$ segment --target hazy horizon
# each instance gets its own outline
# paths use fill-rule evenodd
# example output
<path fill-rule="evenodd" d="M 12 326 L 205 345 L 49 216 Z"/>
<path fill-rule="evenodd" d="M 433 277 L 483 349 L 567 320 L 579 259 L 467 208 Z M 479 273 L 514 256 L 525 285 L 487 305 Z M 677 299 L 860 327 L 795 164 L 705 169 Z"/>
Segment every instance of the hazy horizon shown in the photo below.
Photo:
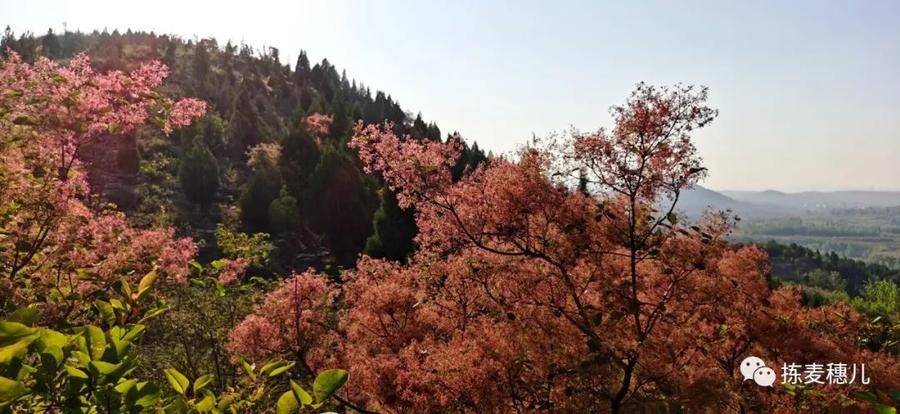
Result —
<path fill-rule="evenodd" d="M 830 189 L 808 190 L 784 190 L 768 188 L 752 188 L 748 189 L 736 188 L 714 188 L 709 186 L 704 183 L 699 183 L 703 187 L 718 192 L 754 192 L 775 191 L 787 194 L 809 193 L 822 192 L 890 192 L 895 193 L 900 192 L 900 190 L 888 188 L 881 189 L 875 188 L 838 188 Z"/>
<path fill-rule="evenodd" d="M 423 4 L 408 2 L 375 5 L 350 2 L 321 3 L 258 1 L 252 9 L 239 2 L 216 2 L 216 18 L 199 18 L 214 3 L 161 1 L 137 13 L 111 1 L 66 2 L 61 0 L 22 2 L 0 0 L 1 24 L 19 32 L 45 33 L 48 28 L 86 31 L 128 29 L 237 42 L 279 48 L 284 61 L 291 65 L 302 48 L 314 63 L 326 58 L 359 82 L 392 95 L 404 108 L 437 123 L 445 133 L 455 130 L 493 152 L 506 152 L 530 138 L 568 130 L 571 125 L 585 132 L 610 124 L 607 107 L 622 102 L 637 81 L 666 85 L 678 82 L 709 85 L 711 104 L 720 110 L 720 118 L 696 134 L 696 142 L 711 175 L 702 185 L 713 190 L 763 191 L 900 190 L 900 60 L 900 3 L 813 2 L 722 5 L 714 2 L 664 3 L 633 6 L 571 2 L 548 9 L 533 3 L 457 3 Z"/>

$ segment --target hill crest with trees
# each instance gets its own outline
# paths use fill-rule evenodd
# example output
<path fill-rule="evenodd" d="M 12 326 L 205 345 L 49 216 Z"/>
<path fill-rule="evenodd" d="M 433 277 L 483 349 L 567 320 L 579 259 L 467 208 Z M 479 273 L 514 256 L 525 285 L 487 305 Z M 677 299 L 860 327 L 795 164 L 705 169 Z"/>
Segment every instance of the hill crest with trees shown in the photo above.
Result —
<path fill-rule="evenodd" d="M 187 40 L 153 33 L 125 31 L 56 34 L 51 30 L 39 37 L 26 32 L 18 37 L 7 27 L 0 48 L 14 50 L 28 63 L 41 56 L 63 61 L 82 51 L 88 54 L 97 70 L 126 70 L 144 61 L 159 60 L 171 69 L 165 90 L 174 96 L 194 96 L 210 104 L 207 115 L 188 129 L 177 132 L 174 140 L 164 139 L 148 128 L 130 139 L 103 139 L 84 149 L 82 157 L 88 161 L 97 193 L 127 213 L 131 221 L 138 225 L 161 224 L 175 225 L 182 233 L 203 241 L 201 254 L 211 259 L 220 255 L 214 236 L 217 223 L 241 232 L 270 234 L 275 244 L 271 272 L 350 265 L 363 250 L 374 256 L 402 260 L 412 249 L 414 232 L 413 212 L 396 209 L 393 192 L 383 190 L 379 179 L 361 174 L 358 158 L 346 147 L 354 122 L 394 124 L 396 132 L 416 139 L 439 141 L 444 139 L 438 126 L 404 110 L 390 95 L 356 82 L 325 59 L 313 65 L 302 50 L 293 68 L 282 64 L 278 48 L 256 50 L 247 45 L 220 44 L 214 39 Z M 459 173 L 486 160 L 488 156 L 472 143 L 456 168 Z"/>

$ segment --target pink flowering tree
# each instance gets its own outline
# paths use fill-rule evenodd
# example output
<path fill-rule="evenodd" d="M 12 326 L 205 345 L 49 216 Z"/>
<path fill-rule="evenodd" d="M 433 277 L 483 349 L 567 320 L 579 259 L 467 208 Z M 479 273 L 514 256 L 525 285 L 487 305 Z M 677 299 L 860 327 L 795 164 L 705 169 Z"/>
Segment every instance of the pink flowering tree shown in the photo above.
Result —
<path fill-rule="evenodd" d="M 119 212 L 91 208 L 91 194 L 79 153 L 81 146 L 103 135 L 124 135 L 147 123 L 155 124 L 168 134 L 175 128 L 186 125 L 205 112 L 205 103 L 194 99 L 172 100 L 157 92 L 168 72 L 165 66 L 157 62 L 146 63 L 129 73 L 118 72 L 96 73 L 86 55 L 78 55 L 65 66 L 42 58 L 33 65 L 25 63 L 11 51 L 10 57 L 0 62 L 0 224 L 0 309 L 6 310 L 32 303 L 42 303 L 44 317 L 61 322 L 77 319 L 84 303 L 130 275 L 142 276 L 155 268 L 162 280 L 185 281 L 189 273 L 188 262 L 197 249 L 191 240 L 175 238 L 172 229 L 141 230 L 130 227 Z"/>
<path fill-rule="evenodd" d="M 255 307 L 253 314 L 237 325 L 231 333 L 228 348 L 236 355 L 240 355 L 253 360 L 262 360 L 274 355 L 286 357 L 297 362 L 306 375 L 312 375 L 318 370 L 325 368 L 330 354 L 328 350 L 336 346 L 338 339 L 331 323 L 337 291 L 326 278 L 310 272 L 295 274 L 283 280 L 276 289 L 269 293 L 261 304 Z"/>
<path fill-rule="evenodd" d="M 327 115 L 316 112 L 305 117 L 302 121 L 308 130 L 318 139 L 326 137 L 330 134 L 332 124 L 334 119 L 334 115 Z"/>
<path fill-rule="evenodd" d="M 393 134 L 391 126 L 357 125 L 352 143 L 367 171 L 380 173 L 403 207 L 415 206 L 419 249 L 406 265 L 363 257 L 344 276 L 337 329 L 342 345 L 331 347 L 332 332 L 298 329 L 293 315 L 311 315 L 321 302 L 286 300 L 284 290 L 270 296 L 271 301 L 302 304 L 287 311 L 266 302 L 232 332 L 233 350 L 257 359 L 272 355 L 291 357 L 296 350 L 325 359 L 332 352 L 337 365 L 350 368 L 347 397 L 360 406 L 385 412 L 624 412 L 684 409 L 701 412 L 794 412 L 865 404 L 853 398 L 860 385 L 811 394 L 783 388 L 747 387 L 737 368 L 742 358 L 750 353 L 771 362 L 867 361 L 873 365 L 872 382 L 884 389 L 897 388 L 900 375 L 896 357 L 865 352 L 856 341 L 858 315 L 841 305 L 806 310 L 793 289 L 770 290 L 766 284 L 767 256 L 756 247 L 731 245 L 726 239 L 734 223 L 726 214 L 710 214 L 694 224 L 678 217 L 677 201 L 682 190 L 696 183 L 705 172 L 690 139 L 692 132 L 713 120 L 715 111 L 706 106 L 706 90 L 687 87 L 668 89 L 641 85 L 624 105 L 613 108 L 614 127 L 544 148 L 526 147 L 513 159 L 494 159 L 454 183 L 449 171 L 460 151 L 460 143 L 421 142 Z M 306 283 L 321 286 L 317 275 L 306 274 Z M 298 319 L 319 322 L 323 316 Z"/>

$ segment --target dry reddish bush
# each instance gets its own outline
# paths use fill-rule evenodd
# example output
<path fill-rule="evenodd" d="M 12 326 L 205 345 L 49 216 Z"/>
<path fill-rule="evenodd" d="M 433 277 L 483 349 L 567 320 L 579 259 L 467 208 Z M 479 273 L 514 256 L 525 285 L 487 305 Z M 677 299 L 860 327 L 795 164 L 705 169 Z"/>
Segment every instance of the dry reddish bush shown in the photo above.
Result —
<path fill-rule="evenodd" d="M 632 411 L 656 405 L 676 404 L 692 410 L 713 412 L 834 407 L 847 403 L 858 386 L 835 387 L 797 399 L 782 388 L 763 388 L 743 382 L 737 366 L 744 357 L 755 354 L 775 366 L 783 362 L 867 362 L 876 386 L 895 387 L 900 375 L 896 358 L 868 353 L 855 344 L 857 315 L 847 307 L 802 308 L 797 292 L 787 289 L 770 292 L 765 281 L 769 260 L 759 248 L 730 245 L 725 238 L 735 223 L 726 214 L 709 214 L 693 225 L 677 218 L 679 194 L 705 174 L 689 133 L 711 121 L 717 113 L 705 105 L 707 90 L 689 87 L 655 88 L 641 84 L 624 106 L 612 108 L 616 127 L 540 148 L 525 148 L 515 160 L 495 159 L 454 183 L 448 172 L 460 150 L 459 142 L 423 142 L 393 135 L 391 126 L 358 126 L 352 143 L 368 172 L 380 173 L 404 207 L 415 206 L 420 251 L 405 265 L 362 257 L 355 270 L 345 272 L 340 322 L 335 328 L 344 341 L 333 357 L 351 369 L 351 398 L 381 412 L 585 412 Z M 289 355 L 306 340 L 310 347 L 335 333 L 316 330 L 282 341 L 290 346 L 259 348 L 256 356 Z M 322 311 L 315 301 L 300 311 L 254 313 L 245 324 L 264 324 L 273 332 L 298 312 Z M 232 336 L 237 343 L 268 335 L 238 329 Z"/>

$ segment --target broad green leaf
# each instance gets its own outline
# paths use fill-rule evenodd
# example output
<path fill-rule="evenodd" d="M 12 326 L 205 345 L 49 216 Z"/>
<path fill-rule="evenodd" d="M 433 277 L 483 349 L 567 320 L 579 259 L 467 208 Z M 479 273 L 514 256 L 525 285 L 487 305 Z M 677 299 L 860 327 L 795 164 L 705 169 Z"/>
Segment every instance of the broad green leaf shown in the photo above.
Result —
<path fill-rule="evenodd" d="M 140 280 L 137 293 L 134 297 L 134 300 L 138 301 L 145 297 L 154 283 L 158 276 L 156 270 L 156 268 L 148 273 Z"/>
<path fill-rule="evenodd" d="M 109 303 L 113 308 L 113 309 L 124 312 L 127 311 L 127 306 L 121 301 L 117 299 L 111 299 L 110 298 Z"/>
<path fill-rule="evenodd" d="M 127 299 L 131 299 L 133 293 L 129 282 L 126 278 L 122 277 L 121 279 L 120 277 L 121 286 L 121 290 L 123 294 Z"/>
<path fill-rule="evenodd" d="M 225 261 L 221 259 L 219 259 L 211 262 L 210 264 L 213 269 L 217 270 L 217 271 L 222 269 L 225 265 Z"/>
<path fill-rule="evenodd" d="M 77 378 L 80 379 L 87 380 L 89 377 L 85 372 L 75 367 L 69 366 L 67 364 L 66 369 L 67 373 L 69 377 Z"/>
<path fill-rule="evenodd" d="M 127 380 L 121 380 L 121 382 L 114 387 L 115 391 L 119 392 L 121 394 L 127 394 L 129 390 L 130 390 L 139 382 L 135 379 L 129 379 Z"/>
<path fill-rule="evenodd" d="M 120 326 L 114 326 L 107 330 L 107 337 L 110 338 L 117 338 L 121 339 L 124 335 L 126 331 L 126 329 Z"/>
<path fill-rule="evenodd" d="M 194 260 L 192 260 L 188 263 L 197 271 L 202 271 L 203 268 L 201 264 Z"/>
<path fill-rule="evenodd" d="M 91 360 L 90 356 L 86 353 L 82 351 L 72 351 L 71 356 L 75 358 L 81 365 L 86 366 Z M 82 336 L 77 337 L 80 338 L 83 343 L 85 341 L 84 340 Z"/>
<path fill-rule="evenodd" d="M 106 340 L 105 333 L 100 328 L 90 325 L 84 328 L 84 333 L 91 359 L 96 360 L 101 358 L 106 347 Z"/>
<path fill-rule="evenodd" d="M 279 375 L 287 371 L 293 367 L 295 365 L 292 363 L 290 364 L 286 364 L 282 366 L 278 367 L 270 371 L 268 375 L 270 377 L 274 377 Z"/>
<path fill-rule="evenodd" d="M 279 361 L 275 361 L 269 362 L 263 365 L 260 369 L 260 373 L 267 374 L 272 370 L 280 366 L 284 365 L 284 361 Z"/>
<path fill-rule="evenodd" d="M 293 391 L 295 395 L 298 399 L 300 403 L 304 406 L 312 404 L 313 400 L 312 396 L 308 393 L 298 384 L 294 381 L 290 379 L 290 384 Z"/>
<path fill-rule="evenodd" d="M 50 346 L 52 347 L 47 347 L 39 353 L 41 360 L 42 364 L 46 367 L 43 368 L 50 371 L 55 371 L 62 363 L 64 359 L 64 355 L 60 347 Z"/>
<path fill-rule="evenodd" d="M 168 381 L 175 391 L 184 396 L 190 385 L 189 379 L 178 371 L 172 368 L 164 369 L 164 373 Z"/>
<path fill-rule="evenodd" d="M 243 357 L 239 357 L 240 362 L 242 367 L 250 378 L 250 379 L 255 381 L 256 379 L 256 375 L 254 371 L 254 367 L 247 362 Z"/>
<path fill-rule="evenodd" d="M 325 401 L 329 398 L 348 381 L 348 374 L 346 370 L 338 369 L 329 369 L 318 374 L 313 384 L 313 394 L 315 397 L 317 402 L 321 403 Z"/>
<path fill-rule="evenodd" d="M 50 329 L 41 328 L 39 337 L 37 340 L 38 349 L 41 350 L 48 348 L 63 348 L 68 342 L 66 335 Z"/>
<path fill-rule="evenodd" d="M 224 297 L 226 294 L 225 288 L 223 284 L 217 280 L 213 280 L 214 284 L 216 290 L 219 297 Z"/>
<path fill-rule="evenodd" d="M 283 361 L 274 361 L 266 364 L 258 370 L 262 374 L 266 374 L 270 377 L 273 377 L 279 375 L 294 366 L 294 363 L 287 363 Z"/>
<path fill-rule="evenodd" d="M 110 342 L 113 344 L 112 349 L 115 353 L 114 357 L 118 359 L 124 358 L 128 353 L 131 346 L 131 342 L 123 340 L 111 335 L 110 338 Z"/>
<path fill-rule="evenodd" d="M 205 413 L 210 412 L 216 407 L 216 403 L 215 399 L 213 395 L 206 395 L 200 402 L 196 404 L 195 408 L 201 413 Z"/>
<path fill-rule="evenodd" d="M 38 308 L 34 307 L 27 307 L 16 310 L 7 317 L 7 321 L 20 323 L 27 326 L 32 326 L 39 316 Z"/>
<path fill-rule="evenodd" d="M 122 341 L 132 341 L 136 339 L 146 330 L 146 326 L 142 324 L 136 324 L 127 332 L 122 336 Z"/>
<path fill-rule="evenodd" d="M 21 338 L 31 335 L 35 332 L 35 329 L 18 322 L 4 321 L 0 321 L 0 344 L 10 343 L 16 341 Z"/>
<path fill-rule="evenodd" d="M 115 374 L 122 366 L 122 364 L 113 364 L 108 362 L 102 361 L 91 361 L 89 365 L 93 370 L 102 375 L 108 375 Z"/>
<path fill-rule="evenodd" d="M 276 408 L 277 414 L 290 414 L 297 413 L 299 409 L 298 401 L 296 399 L 292 391 L 287 391 L 280 396 L 277 402 L 277 406 Z"/>
<path fill-rule="evenodd" d="M 109 326 L 115 325 L 116 320 L 116 315 L 114 310 L 111 304 L 104 301 L 99 300 L 94 303 L 102 317 L 104 322 Z"/>
<path fill-rule="evenodd" d="M 166 406 L 163 408 L 162 413 L 189 413 L 191 412 L 184 398 L 177 398 L 172 401 Z"/>
<path fill-rule="evenodd" d="M 199 377 L 194 381 L 193 386 L 194 393 L 196 394 L 212 381 L 214 377 L 210 374 L 206 374 Z"/>
<path fill-rule="evenodd" d="M 26 392 L 26 387 L 21 382 L 10 379 L 4 377 L 0 377 L 0 402 L 11 401 L 15 399 Z"/>
<path fill-rule="evenodd" d="M 133 405 L 148 408 L 154 406 L 159 399 L 159 389 L 153 384 L 145 382 L 141 382 L 131 389 L 126 396 L 126 400 L 133 401 Z"/>
<path fill-rule="evenodd" d="M 0 347 L 0 364 L 7 364 L 15 358 L 22 357 L 26 352 L 29 345 L 37 336 L 22 338 L 19 341 L 12 344 Z"/>
<path fill-rule="evenodd" d="M 875 410 L 878 414 L 897 414 L 897 412 L 896 408 L 892 407 L 879 403 L 873 403 Z"/>

